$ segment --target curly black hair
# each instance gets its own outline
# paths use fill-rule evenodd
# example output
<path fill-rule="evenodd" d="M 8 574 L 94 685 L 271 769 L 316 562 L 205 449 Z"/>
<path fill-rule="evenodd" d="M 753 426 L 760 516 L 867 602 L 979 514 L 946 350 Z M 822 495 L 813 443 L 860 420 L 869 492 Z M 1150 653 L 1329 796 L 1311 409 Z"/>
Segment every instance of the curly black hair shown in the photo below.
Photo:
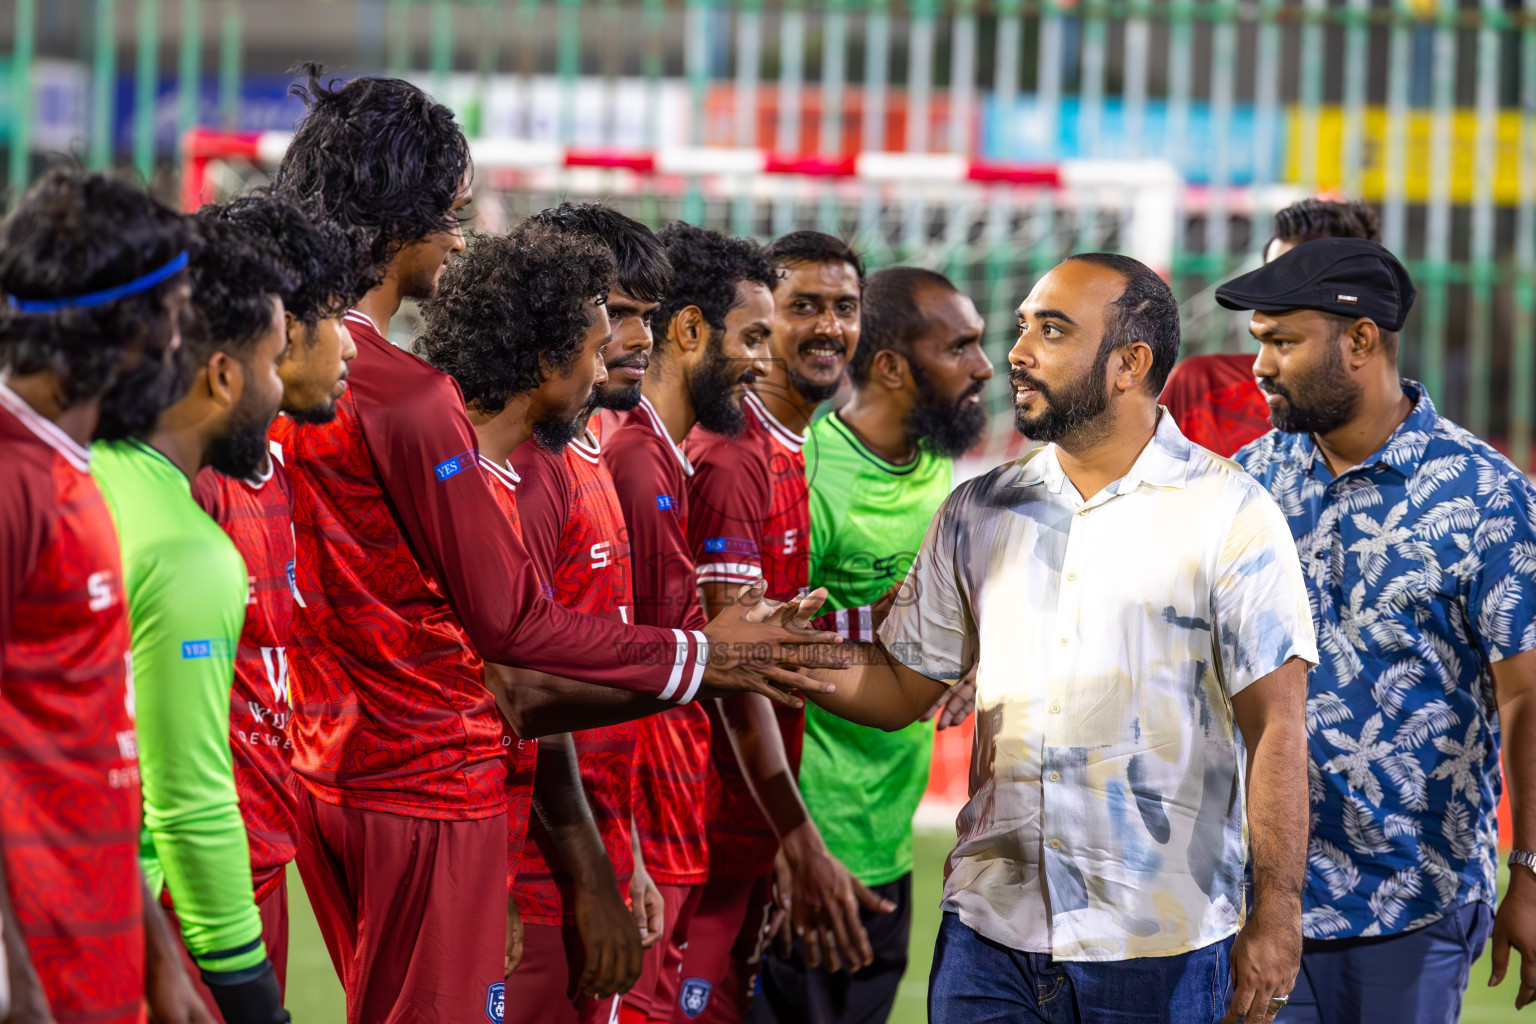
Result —
<path fill-rule="evenodd" d="M 347 229 L 275 190 L 260 189 L 216 207 L 206 207 L 198 213 L 239 226 L 253 243 L 263 246 L 291 272 L 292 285 L 281 292 L 286 311 L 311 329 L 322 319 L 339 316 L 378 283 L 380 275 L 370 260 L 367 235 L 359 229 Z"/>
<path fill-rule="evenodd" d="M 724 331 L 726 314 L 737 304 L 739 282 L 754 281 L 772 290 L 778 278 L 778 273 L 762 247 L 747 239 L 730 237 L 714 230 L 680 222 L 672 222 L 657 234 L 673 270 L 672 286 L 656 313 L 655 349 L 660 352 L 666 344 L 666 327 L 681 310 L 689 306 L 697 306 L 714 332 Z"/>
<path fill-rule="evenodd" d="M 194 216 L 199 236 L 191 254 L 192 302 L 196 315 L 192 326 L 183 337 L 192 366 L 200 366 L 215 351 L 223 350 L 243 359 L 272 323 L 273 300 L 297 285 L 297 276 L 261 238 L 250 233 L 244 226 L 223 218 L 219 206 L 206 206 Z"/>
<path fill-rule="evenodd" d="M 16 209 L 0 226 L 0 292 L 21 299 L 55 299 L 109 289 L 159 269 L 189 249 L 195 234 L 187 218 L 153 200 L 141 189 L 112 177 L 65 164 L 53 167 L 26 191 Z M 174 335 L 165 297 L 188 279 L 184 270 L 156 286 L 108 304 L 42 313 L 23 313 L 0 302 L 0 365 L 16 376 L 51 370 L 60 373 L 65 400 L 73 405 L 102 396 L 132 353 L 157 362 Z"/>
<path fill-rule="evenodd" d="M 801 230 L 788 233 L 769 243 L 765 248 L 765 253 L 775 266 L 782 267 L 806 264 L 845 262 L 854 270 L 861 287 L 865 278 L 865 268 L 861 255 L 846 242 L 829 234 L 811 230 Z"/>
<path fill-rule="evenodd" d="M 618 285 L 627 294 L 642 302 L 661 302 L 672 285 L 673 275 L 665 250 L 655 234 L 646 226 L 605 204 L 596 202 L 579 203 L 565 202 L 532 215 L 529 219 L 557 229 L 588 236 L 607 245 L 616 260 Z"/>
<path fill-rule="evenodd" d="M 298 68 L 307 76 L 307 84 L 291 89 L 309 107 L 276 173 L 275 186 L 298 199 L 318 202 L 325 215 L 348 227 L 364 229 L 370 236 L 370 263 L 382 268 L 403 245 L 456 227 L 459 218 L 453 208 L 472 165 L 467 141 L 450 110 L 407 81 L 385 77 L 363 77 L 338 86 L 335 80 L 322 84 L 323 65 L 311 62 Z"/>
<path fill-rule="evenodd" d="M 534 390 L 544 380 L 544 367 L 569 367 L 591 322 L 589 308 L 594 300 L 604 300 L 616 277 L 615 262 L 607 247 L 594 239 L 561 231 L 530 219 L 510 235 L 486 234 L 472 236 L 466 250 L 452 261 L 442 275 L 437 295 L 421 304 L 422 326 L 415 343 L 415 352 L 459 383 L 465 400 L 490 414 L 501 410 L 512 396 Z"/>

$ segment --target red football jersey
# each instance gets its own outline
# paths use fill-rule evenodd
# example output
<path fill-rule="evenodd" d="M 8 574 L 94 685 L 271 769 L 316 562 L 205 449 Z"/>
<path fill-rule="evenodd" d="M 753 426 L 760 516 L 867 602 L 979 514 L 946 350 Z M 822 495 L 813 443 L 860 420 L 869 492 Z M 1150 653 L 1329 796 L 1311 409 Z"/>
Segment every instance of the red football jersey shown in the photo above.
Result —
<path fill-rule="evenodd" d="M 1257 385 L 1252 370 L 1254 359 L 1252 355 L 1219 354 L 1189 357 L 1174 367 L 1159 400 L 1168 408 L 1180 429 L 1189 440 L 1229 459 L 1245 445 L 1272 430 L 1267 401 Z"/>
<path fill-rule="evenodd" d="M 803 445 L 806 438 L 781 425 L 750 391 L 743 400 L 746 426 L 739 438 L 728 438 L 696 427 L 686 440 L 686 451 L 696 470 L 691 480 L 687 534 L 697 564 L 697 582 L 749 583 L 765 577 L 769 600 L 786 600 L 801 594 L 808 585 L 810 514 Z M 750 793 L 715 704 L 711 703 L 713 776 L 711 780 L 708 816 L 711 873 L 724 877 L 755 878 L 770 870 L 779 842 Z M 804 712 L 774 705 L 791 771 L 798 773 L 804 726 Z"/>
<path fill-rule="evenodd" d="M 141 803 L 128 657 L 130 638 L 118 540 L 110 512 L 89 471 L 88 452 L 0 382 L 0 569 L 0 847 L 12 902 L 54 1018 L 57 1022 L 137 1022 L 144 989 L 143 885 L 138 862 Z"/>
<path fill-rule="evenodd" d="M 347 321 L 358 350 L 335 421 L 307 426 L 282 416 L 274 427 L 294 489 L 297 613 L 289 658 L 294 772 L 312 793 L 330 803 L 420 817 L 462 821 L 506 813 L 506 776 L 502 721 L 484 684 L 482 658 L 673 699 L 681 697 L 680 668 L 708 658 L 703 635 L 612 624 L 543 600 L 526 550 L 506 522 L 477 458 L 477 442 L 456 383 L 415 356 L 390 345 L 366 316 L 353 311 Z"/>
<path fill-rule="evenodd" d="M 511 893 L 527 836 L 531 812 L 538 745 L 537 739 L 520 740 L 507 722 L 503 721 L 503 744 L 506 751 L 508 817 L 508 861 L 507 892 Z M 520 479 L 510 465 L 496 463 L 482 455 L 478 458 L 497 502 L 505 514 L 512 529 L 521 540 L 521 525 L 516 500 L 516 489 Z"/>
<path fill-rule="evenodd" d="M 289 787 L 291 743 L 287 735 L 289 708 L 287 651 L 293 627 L 294 603 L 291 575 L 294 570 L 291 488 L 284 469 L 275 457 L 270 460 L 267 478 L 240 482 L 207 467 L 197 475 L 192 496 L 232 539 L 246 566 L 250 582 L 245 620 L 236 654 L 230 722 L 230 735 L 235 781 L 249 841 L 256 900 L 260 901 L 281 883 L 285 867 L 297 855 L 293 796 Z"/>
<path fill-rule="evenodd" d="M 694 468 L 670 436 L 652 404 L 644 398 L 636 409 L 613 415 L 603 453 L 629 533 L 636 623 L 688 629 L 700 629 L 707 622 L 699 602 L 694 559 L 687 535 L 688 483 Z M 632 790 L 634 818 L 646 867 L 656 883 L 672 885 L 695 885 L 707 882 L 709 865 L 706 820 L 711 731 L 707 711 L 696 703 L 639 720 Z"/>
<path fill-rule="evenodd" d="M 595 436 L 573 441 L 560 453 L 551 453 L 529 440 L 514 453 L 513 465 L 519 472 L 519 512 L 529 553 L 552 584 L 555 600 L 567 607 L 617 621 L 630 621 L 630 565 L 628 537 L 611 478 L 603 465 Z M 632 873 L 630 768 L 635 748 L 636 722 L 572 733 L 582 781 L 595 821 L 623 893 Z M 543 825 L 536 817 L 530 821 L 514 894 L 525 923 L 557 925 L 573 914 L 568 872 L 553 868 L 559 857 Z"/>

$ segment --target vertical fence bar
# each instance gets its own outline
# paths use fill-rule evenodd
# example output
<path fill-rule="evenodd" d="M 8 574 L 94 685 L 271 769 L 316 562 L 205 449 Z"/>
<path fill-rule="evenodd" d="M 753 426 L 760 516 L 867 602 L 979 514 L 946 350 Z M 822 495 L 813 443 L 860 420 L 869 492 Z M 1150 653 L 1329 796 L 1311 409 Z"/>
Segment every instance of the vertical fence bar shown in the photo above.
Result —
<path fill-rule="evenodd" d="M 1150 46 L 1150 24 L 1146 16 L 1149 6 L 1146 0 L 1137 0 L 1130 5 L 1124 28 L 1124 53 L 1122 98 L 1127 152 L 1133 157 L 1146 155 L 1146 108 Z"/>
<path fill-rule="evenodd" d="M 1536 119 L 1532 116 L 1536 109 L 1536 0 L 1524 0 L 1523 11 L 1526 17 L 1520 36 L 1519 97 L 1520 120 L 1517 180 L 1518 192 L 1515 232 L 1515 262 L 1516 266 L 1514 332 L 1510 368 L 1510 447 L 1512 460 L 1523 471 L 1530 471 L 1532 449 L 1533 383 L 1536 379 Z"/>
<path fill-rule="evenodd" d="M 913 0 L 909 25 L 909 57 L 907 90 L 906 147 L 907 152 L 927 152 L 930 146 L 929 127 L 933 74 L 933 62 L 936 30 L 935 21 L 935 0 Z M 903 216 L 902 257 L 909 258 L 921 248 L 926 239 L 926 205 L 921 199 L 911 199 L 906 203 Z"/>
<path fill-rule="evenodd" d="M 1236 82 L 1237 7 L 1228 0 L 1215 0 L 1210 93 L 1211 138 L 1213 148 L 1206 217 L 1206 249 L 1205 276 L 1208 282 L 1224 278 L 1230 265 L 1230 241 L 1229 218 L 1232 165 L 1231 142 Z M 1219 351 L 1224 344 L 1230 319 L 1218 313 L 1208 318 L 1205 345 L 1206 351 Z"/>
<path fill-rule="evenodd" d="M 977 26 L 973 0 L 958 0 L 952 18 L 948 89 L 949 99 L 947 148 L 954 154 L 970 155 L 977 65 Z M 970 224 L 970 216 L 956 193 L 957 198 L 947 204 L 942 269 L 951 276 L 956 276 Z"/>
<path fill-rule="evenodd" d="M 138 176 L 147 184 L 153 177 L 155 161 L 155 111 L 157 96 L 159 29 L 158 24 L 159 0 L 138 0 L 133 137 L 133 163 Z"/>
<path fill-rule="evenodd" d="M 1063 62 L 1062 57 L 1063 30 L 1061 9 L 1056 0 L 1041 0 L 1037 38 L 1036 61 L 1036 111 L 1042 159 L 1056 157 L 1060 153 L 1058 112 L 1062 93 Z M 1055 195 L 1042 189 L 1037 196 L 1033 217 L 1039 224 L 1036 234 L 1037 241 L 1030 249 L 1031 275 L 1035 277 L 1043 275 L 1055 261 L 1058 249 L 1055 233 L 1056 208 Z"/>
<path fill-rule="evenodd" d="M 1193 20 L 1195 12 L 1191 0 L 1173 0 L 1169 13 L 1171 21 L 1170 27 L 1168 77 L 1168 134 L 1169 156 L 1183 168 L 1186 164 L 1193 56 Z M 1176 297 L 1186 296 L 1184 278 L 1187 273 L 1188 240 L 1187 233 L 1188 222 L 1184 198 L 1181 192 L 1175 210 L 1174 258 L 1171 273 L 1171 286 Z"/>
<path fill-rule="evenodd" d="M 1468 338 L 1467 408 L 1465 426 L 1478 436 L 1488 437 L 1491 418 L 1491 349 L 1493 290 L 1497 269 L 1494 264 L 1494 185 L 1497 175 L 1496 139 L 1499 95 L 1499 32 L 1504 19 L 1500 0 L 1482 0 L 1482 20 L 1477 32 L 1476 118 L 1472 165 L 1480 171 L 1474 175 L 1470 247 L 1471 267 L 1471 295 Z"/>
<path fill-rule="evenodd" d="M 690 102 L 690 130 L 696 143 L 702 138 L 708 71 L 708 44 L 709 0 L 688 0 L 684 25 L 684 50 L 685 72 L 689 86 Z M 698 178 L 689 178 L 684 197 L 682 219 L 695 223 L 701 222 L 703 210 L 703 196 Z"/>
<path fill-rule="evenodd" d="M 112 132 L 114 117 L 114 100 L 116 85 L 116 0 L 95 0 L 94 47 L 91 114 L 91 136 L 88 165 L 92 169 L 105 169 L 112 163 Z M 17 103 L 22 97 L 15 97 Z"/>
<path fill-rule="evenodd" d="M 559 0 L 557 15 L 557 31 L 556 50 L 559 91 L 559 105 L 557 139 L 562 145 L 569 145 L 575 140 L 576 96 L 580 72 L 581 36 L 580 0 Z"/>
<path fill-rule="evenodd" d="M 453 30 L 453 0 L 432 0 L 430 11 L 429 56 L 433 87 L 439 101 L 446 101 L 452 62 Z"/>
<path fill-rule="evenodd" d="M 645 117 L 644 136 L 647 148 L 654 150 L 659 144 L 659 122 L 657 114 L 660 103 L 660 85 L 663 69 L 660 40 L 664 16 L 664 0 L 643 0 L 642 15 L 642 31 L 645 49 L 642 65 L 642 74 L 644 78 L 647 97 Z M 696 145 L 702 140 L 702 124 L 692 123 L 689 127 L 689 142 Z"/>
<path fill-rule="evenodd" d="M 489 106 L 500 59 L 502 16 L 501 5 L 495 0 L 481 0 L 477 14 L 480 36 L 477 56 L 473 135 L 487 134 L 486 113 Z"/>
<path fill-rule="evenodd" d="M 1318 138 L 1321 100 L 1325 77 L 1323 20 L 1327 13 L 1327 0 L 1304 0 L 1303 4 L 1300 49 L 1299 106 L 1300 126 L 1297 140 L 1302 184 L 1310 190 L 1316 190 L 1319 183 L 1319 161 Z"/>
<path fill-rule="evenodd" d="M 1439 16 L 1434 31 L 1434 65 L 1432 75 L 1432 119 L 1430 153 L 1430 192 L 1427 213 L 1423 311 L 1420 319 L 1422 335 L 1420 376 L 1431 398 L 1451 406 L 1444 391 L 1446 339 L 1448 269 L 1451 239 L 1452 146 L 1456 74 L 1456 34 L 1457 0 L 1439 0 L 1437 7 Z"/>
<path fill-rule="evenodd" d="M 234 131 L 239 124 L 240 91 L 242 75 L 242 40 L 243 28 L 239 0 L 225 0 L 220 26 L 219 73 L 219 104 L 221 125 L 225 130 Z"/>
<path fill-rule="evenodd" d="M 178 129 L 177 140 L 178 152 L 181 138 L 198 123 L 202 45 L 202 0 L 181 0 L 181 32 L 178 75 Z"/>
<path fill-rule="evenodd" d="M 1081 76 L 1079 91 L 1079 153 L 1085 157 L 1100 156 L 1105 84 L 1107 40 L 1107 26 L 1103 7 L 1097 3 L 1085 3 L 1082 17 Z"/>
<path fill-rule="evenodd" d="M 759 0 L 748 0 L 739 6 L 736 13 L 737 31 L 735 48 L 736 68 L 734 87 L 734 142 L 737 147 L 752 148 L 758 147 L 758 88 L 761 71 L 762 43 L 762 15 Z M 740 236 L 751 233 L 754 201 L 744 187 L 738 187 L 732 200 L 731 233 Z"/>
<path fill-rule="evenodd" d="M 1407 0 L 1394 0 L 1389 42 L 1387 97 L 1388 109 L 1386 150 L 1384 156 L 1384 196 L 1382 226 L 1382 243 L 1401 258 L 1406 258 L 1406 203 L 1405 199 L 1406 145 L 1409 85 L 1412 68 L 1409 21 L 1413 16 Z"/>
<path fill-rule="evenodd" d="M 1019 155 L 1016 112 L 1022 39 L 1022 23 L 1019 0 L 999 0 L 996 10 L 993 98 L 995 106 L 992 123 L 996 136 L 996 150 L 992 155 L 1005 159 L 1017 159 Z M 999 186 L 992 189 L 989 198 L 988 222 L 985 231 L 986 250 L 985 279 L 986 283 L 984 316 L 989 318 L 987 339 L 1004 338 L 1012 318 L 1008 308 L 1015 300 L 1008 294 L 1009 282 L 1007 272 L 1014 263 L 1015 255 L 1009 241 L 1013 219 L 1014 193 L 1010 187 Z"/>
<path fill-rule="evenodd" d="M 1275 145 L 1279 124 L 1279 91 L 1280 27 L 1276 20 L 1281 8 L 1281 0 L 1261 0 L 1258 11 L 1254 89 L 1255 101 L 1255 131 L 1254 182 L 1256 186 L 1269 185 L 1275 180 L 1278 155 Z M 1258 262 L 1269 235 L 1269 220 L 1274 211 L 1270 205 L 1255 205 L 1248 262 Z M 1216 316 L 1225 318 L 1225 314 L 1217 312 Z"/>
<path fill-rule="evenodd" d="M 31 89 L 36 30 L 36 0 L 16 0 L 15 29 L 11 73 L 12 112 L 8 177 L 12 206 L 17 202 L 28 181 L 30 165 L 32 102 Z"/>
<path fill-rule="evenodd" d="M 781 152 L 794 153 L 800 151 L 801 119 L 804 69 L 805 15 L 800 0 L 792 0 L 780 11 L 780 74 L 777 93 L 778 123 L 774 147 Z M 799 182 L 791 177 L 779 182 L 772 213 L 772 228 L 776 236 L 794 229 L 795 201 Z"/>
<path fill-rule="evenodd" d="M 823 20 L 823 46 L 819 93 L 821 105 L 818 151 L 828 155 L 840 155 L 843 151 L 843 130 L 845 93 L 847 34 L 847 15 L 844 9 L 844 0 L 828 0 Z M 835 235 L 841 233 L 836 187 L 829 183 L 821 186 L 817 217 L 819 229 Z"/>
<path fill-rule="evenodd" d="M 410 68 L 410 17 L 412 4 L 411 0 L 389 0 L 386 31 L 386 68 L 391 75 L 401 75 Z"/>
<path fill-rule="evenodd" d="M 1348 198 L 1358 198 L 1362 191 L 1363 142 L 1365 135 L 1364 112 L 1369 71 L 1369 31 L 1367 23 L 1371 0 L 1349 0 L 1346 11 L 1345 52 L 1343 67 L 1343 143 L 1342 162 L 1343 168 L 1342 187 Z"/>
<path fill-rule="evenodd" d="M 890 18 L 886 0 L 869 0 L 865 22 L 865 42 L 864 75 L 862 90 L 861 147 L 864 151 L 877 152 L 886 149 L 886 95 L 888 86 L 891 38 Z M 858 231 L 858 235 L 867 251 L 885 243 L 880 219 L 882 205 L 880 186 L 870 183 L 862 185 Z"/>

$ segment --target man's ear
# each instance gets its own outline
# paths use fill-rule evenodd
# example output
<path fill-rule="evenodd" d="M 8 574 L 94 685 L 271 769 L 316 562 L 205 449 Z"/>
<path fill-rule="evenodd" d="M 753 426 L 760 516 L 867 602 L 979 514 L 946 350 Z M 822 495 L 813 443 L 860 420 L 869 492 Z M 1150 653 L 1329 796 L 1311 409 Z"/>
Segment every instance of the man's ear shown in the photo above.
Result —
<path fill-rule="evenodd" d="M 870 362 L 869 378 L 880 383 L 891 391 L 901 391 L 906 389 L 912 378 L 908 358 L 890 349 L 879 349 Z"/>
<path fill-rule="evenodd" d="M 1144 342 L 1136 342 L 1118 349 L 1111 357 L 1111 366 L 1118 366 L 1115 383 L 1120 390 L 1129 393 L 1140 389 L 1152 369 L 1153 357 L 1151 347 Z"/>
<path fill-rule="evenodd" d="M 1345 330 L 1343 337 L 1346 342 L 1345 358 L 1351 369 L 1357 369 L 1383 350 L 1384 340 L 1377 324 L 1369 318 L 1359 318 Z"/>
<path fill-rule="evenodd" d="M 206 379 L 210 398 L 221 408 L 230 409 L 238 404 L 243 393 L 244 381 L 244 367 L 240 360 L 222 350 L 216 350 L 210 357 L 205 367 Z"/>
<path fill-rule="evenodd" d="M 695 305 L 690 305 L 677 312 L 667 326 L 667 336 L 672 344 L 682 353 L 693 353 L 699 351 L 707 342 L 710 336 L 710 326 L 700 308 Z"/>

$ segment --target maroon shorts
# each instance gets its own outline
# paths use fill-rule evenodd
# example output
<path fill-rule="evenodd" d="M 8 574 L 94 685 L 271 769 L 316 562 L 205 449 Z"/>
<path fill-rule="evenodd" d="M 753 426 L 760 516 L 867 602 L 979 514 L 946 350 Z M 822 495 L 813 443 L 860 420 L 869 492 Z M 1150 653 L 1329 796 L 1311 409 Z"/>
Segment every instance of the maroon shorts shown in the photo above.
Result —
<path fill-rule="evenodd" d="M 433 1024 L 444 1022 L 502 1021 L 506 916 L 504 899 L 507 850 L 507 821 L 504 814 L 471 821 L 442 821 L 336 806 L 319 800 L 295 779 L 299 869 L 318 924 L 346 994 L 347 1024 Z"/>
<path fill-rule="evenodd" d="M 677 1001 L 679 978 L 683 956 L 682 943 L 703 894 L 703 885 L 678 886 L 657 883 L 664 905 L 664 922 L 662 939 L 643 953 L 642 973 L 635 987 L 623 997 L 625 1023 L 644 1021 L 670 1022 Z"/>
<path fill-rule="evenodd" d="M 618 1024 L 619 996 L 601 1000 L 572 997 L 583 954 L 578 933 L 573 925 L 564 926 L 524 924 L 523 958 L 506 982 L 506 1024 Z"/>
<path fill-rule="evenodd" d="M 771 875 L 755 879 L 712 878 L 705 884 L 685 936 L 677 997 L 671 1017 L 673 1024 L 742 1024 L 755 986 L 771 913 Z"/>
<path fill-rule="evenodd" d="M 280 988 L 285 990 L 289 924 L 286 878 L 280 876 L 276 886 L 257 904 L 262 926 L 262 938 Z M 171 929 L 178 937 L 177 946 L 192 983 L 212 1017 L 221 1024 L 223 1019 L 211 992 L 201 979 L 201 973 L 184 944 L 178 940 L 181 933 L 180 924 L 172 908 L 163 906 Z"/>

